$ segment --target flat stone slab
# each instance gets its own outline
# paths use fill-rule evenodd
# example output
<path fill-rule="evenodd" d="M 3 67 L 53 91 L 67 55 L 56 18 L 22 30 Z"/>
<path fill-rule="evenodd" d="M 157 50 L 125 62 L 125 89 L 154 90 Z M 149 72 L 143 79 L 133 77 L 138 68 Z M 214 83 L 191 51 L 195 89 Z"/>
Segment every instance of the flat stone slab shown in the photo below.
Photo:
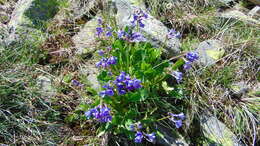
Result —
<path fill-rule="evenodd" d="M 249 16 L 238 10 L 230 10 L 219 14 L 219 17 L 224 18 L 231 20 L 237 20 L 245 22 L 249 24 L 259 25 L 260 23 L 260 21 L 257 20 Z"/>
<path fill-rule="evenodd" d="M 87 76 L 87 80 L 89 81 L 91 88 L 92 88 L 98 91 L 98 89 L 99 91 L 101 87 L 97 79 L 97 75 L 99 74 L 99 71 L 94 64 L 87 63 L 87 64 L 82 65 L 80 68 L 80 74 L 85 75 Z"/>
<path fill-rule="evenodd" d="M 199 54 L 199 60 L 198 60 L 203 66 L 207 66 L 215 64 L 218 59 L 219 59 L 224 55 L 225 51 L 223 47 L 223 45 L 221 41 L 217 40 L 207 40 L 200 43 L 197 49 L 197 51 Z"/>
<path fill-rule="evenodd" d="M 179 135 L 179 137 L 178 138 L 172 134 L 171 135 L 171 131 L 168 129 L 164 127 L 160 126 L 158 126 L 158 130 L 163 134 L 163 137 L 161 137 L 157 136 L 156 140 L 156 144 L 162 146 L 189 146 L 189 145 L 185 140 L 184 138 Z"/>
<path fill-rule="evenodd" d="M 231 130 L 226 127 L 225 124 L 218 120 L 216 117 L 212 116 L 205 115 L 201 115 L 200 118 L 200 123 L 205 137 L 209 138 L 211 140 L 215 142 L 211 144 L 214 145 L 218 145 L 235 146 L 246 146 L 240 142 Z"/>
<path fill-rule="evenodd" d="M 97 18 L 94 18 L 85 24 L 83 28 L 81 28 L 79 32 L 75 35 L 72 38 L 74 45 L 75 43 L 76 53 L 78 54 L 82 54 L 92 52 L 94 51 L 96 47 L 98 42 L 96 40 L 96 27 L 98 27 L 98 25 Z"/>

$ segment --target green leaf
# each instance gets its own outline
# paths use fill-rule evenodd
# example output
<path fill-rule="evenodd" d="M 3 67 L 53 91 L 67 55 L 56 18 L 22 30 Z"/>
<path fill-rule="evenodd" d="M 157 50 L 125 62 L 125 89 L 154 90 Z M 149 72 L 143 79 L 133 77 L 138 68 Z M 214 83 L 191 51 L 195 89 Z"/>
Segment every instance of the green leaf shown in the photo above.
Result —
<path fill-rule="evenodd" d="M 179 68 L 186 63 L 185 62 L 182 58 L 180 59 L 178 59 L 177 62 L 174 63 L 172 67 L 173 70 L 177 70 Z"/>
<path fill-rule="evenodd" d="M 148 95 L 149 95 L 147 90 L 143 88 L 144 89 L 140 89 L 138 92 L 132 93 L 130 95 L 129 101 L 133 102 L 144 101 L 147 97 L 148 99 Z"/>
<path fill-rule="evenodd" d="M 131 125 L 135 122 L 131 119 L 128 119 L 125 123 L 125 128 L 129 130 L 131 130 L 130 128 L 130 124 Z"/>
<path fill-rule="evenodd" d="M 164 136 L 160 131 L 156 131 L 156 135 L 157 135 L 162 138 L 164 138 Z"/>
<path fill-rule="evenodd" d="M 158 59 L 161 55 L 161 51 L 158 49 L 151 49 L 148 54 L 149 54 L 149 57 L 146 57 L 150 60 L 148 61 L 152 63 L 155 62 L 157 58 Z"/>
<path fill-rule="evenodd" d="M 107 71 L 103 71 L 98 75 L 97 79 L 100 81 L 105 82 L 109 82 L 107 81 L 112 80 L 111 76 L 109 75 Z"/>
<path fill-rule="evenodd" d="M 97 136 L 98 137 L 100 137 L 106 133 L 106 131 L 104 130 L 100 132 L 99 133 Z"/>
<path fill-rule="evenodd" d="M 66 83 L 70 83 L 70 81 L 71 81 L 73 77 L 72 74 L 68 73 L 70 74 L 66 74 L 63 79 L 64 82 Z"/>
<path fill-rule="evenodd" d="M 124 44 L 122 40 L 116 40 L 113 44 L 113 48 L 117 48 L 122 49 L 124 46 Z"/>
<path fill-rule="evenodd" d="M 169 93 L 169 92 L 174 90 L 174 88 L 173 87 L 169 87 L 166 81 L 164 81 L 163 83 L 162 81 L 162 86 L 164 90 L 165 90 L 168 95 Z"/>
<path fill-rule="evenodd" d="M 135 92 L 136 93 L 131 93 L 128 100 L 132 102 L 136 102 L 141 100 L 142 97 L 141 97 L 139 93 Z"/>
<path fill-rule="evenodd" d="M 177 99 L 183 99 L 184 97 L 183 89 L 179 88 L 178 89 L 171 91 L 170 94 L 171 96 Z"/>

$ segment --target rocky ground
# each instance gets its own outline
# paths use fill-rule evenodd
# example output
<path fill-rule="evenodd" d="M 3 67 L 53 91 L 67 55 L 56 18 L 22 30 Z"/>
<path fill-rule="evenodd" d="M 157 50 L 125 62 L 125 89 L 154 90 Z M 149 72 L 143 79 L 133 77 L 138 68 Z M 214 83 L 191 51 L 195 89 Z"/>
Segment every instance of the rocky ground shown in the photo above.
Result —
<path fill-rule="evenodd" d="M 97 18 L 102 16 L 108 20 L 114 20 L 121 28 L 130 24 L 129 19 L 135 8 L 141 8 L 148 12 L 149 18 L 144 22 L 146 27 L 140 31 L 147 36 L 151 44 L 156 47 L 163 47 L 164 57 L 170 59 L 192 50 L 197 50 L 200 58 L 193 69 L 183 83 L 189 92 L 188 98 L 185 102 L 190 108 L 186 122 L 186 126 L 177 137 L 170 129 L 160 128 L 165 138 L 158 139 L 156 145 L 259 145 L 259 93 L 260 81 L 259 66 L 260 28 L 260 0 L 193 0 L 189 1 L 175 0 L 31 0 L 0 0 L 0 115 L 0 145 L 113 145 L 119 143 L 123 145 L 130 145 L 126 140 L 117 136 L 111 137 L 109 133 L 99 137 L 97 133 L 98 125 L 85 121 L 80 112 L 82 108 L 81 103 L 92 103 L 94 89 L 100 89 L 97 79 L 98 69 L 94 66 L 97 59 L 96 52 L 103 44 L 96 37 Z M 182 38 L 174 38 L 164 41 L 168 30 L 174 28 L 182 34 Z M 77 79 L 83 86 L 76 86 L 71 82 Z"/>

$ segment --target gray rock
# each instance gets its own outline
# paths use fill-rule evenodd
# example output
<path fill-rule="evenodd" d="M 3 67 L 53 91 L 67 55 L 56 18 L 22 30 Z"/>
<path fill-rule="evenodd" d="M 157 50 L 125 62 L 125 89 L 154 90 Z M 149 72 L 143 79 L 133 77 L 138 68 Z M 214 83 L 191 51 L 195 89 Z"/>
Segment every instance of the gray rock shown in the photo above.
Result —
<path fill-rule="evenodd" d="M 234 0 L 218 0 L 223 3 L 228 4 L 232 2 L 234 2 Z"/>
<path fill-rule="evenodd" d="M 222 13 L 220 13 L 217 15 L 221 18 L 223 18 L 229 21 L 235 20 L 236 21 L 241 21 L 245 22 L 249 24 L 258 25 L 260 24 L 260 21 L 257 20 L 251 17 L 250 17 L 242 12 L 238 10 L 229 10 Z"/>
<path fill-rule="evenodd" d="M 99 90 L 100 89 L 100 85 L 97 79 L 97 74 L 98 76 L 99 71 L 95 66 L 94 64 L 88 63 L 83 65 L 80 68 L 80 74 L 88 76 L 87 77 L 88 82 L 89 80 L 89 86 L 92 86 L 90 87 L 96 90 Z"/>
<path fill-rule="evenodd" d="M 187 146 L 189 145 L 185 140 L 184 138 L 180 136 L 176 137 L 176 135 L 173 135 L 172 131 L 168 129 L 161 126 L 157 125 L 158 131 L 163 134 L 163 137 L 157 136 L 156 143 L 157 145 L 168 146 Z"/>
<path fill-rule="evenodd" d="M 244 95 L 248 93 L 246 92 L 249 92 L 250 87 L 245 83 L 247 82 L 242 81 L 241 82 L 237 82 L 232 84 L 231 86 L 232 92 L 231 96 L 236 98 L 240 98 Z"/>
<path fill-rule="evenodd" d="M 43 96 L 50 97 L 54 96 L 56 92 L 55 88 L 52 86 L 52 82 L 51 78 L 50 78 L 46 76 L 39 76 L 37 79 L 37 84 L 40 89 L 40 92 L 41 90 Z"/>
<path fill-rule="evenodd" d="M 19 0 L 17 3 L 16 7 L 13 12 L 11 16 L 10 22 L 8 23 L 9 27 L 13 28 L 15 30 L 19 25 L 23 24 L 25 20 L 23 19 L 25 19 L 24 16 L 25 12 L 29 9 L 32 4 L 33 0 Z"/>
<path fill-rule="evenodd" d="M 179 49 L 180 47 L 180 40 L 176 38 L 171 39 L 167 40 L 167 36 L 168 30 L 166 26 L 161 22 L 156 19 L 152 16 L 148 14 L 149 19 L 144 20 L 145 27 L 140 29 L 147 37 L 149 42 L 151 42 L 154 46 L 158 47 L 162 45 L 162 46 L 166 46 L 164 47 L 168 57 L 174 56 L 181 51 Z M 117 24 L 121 27 L 130 26 L 133 13 L 134 13 L 135 9 L 140 8 L 144 8 L 144 4 L 140 2 L 136 4 L 136 0 L 135 1 L 127 0 L 113 0 L 117 10 L 116 19 L 117 17 Z"/>
<path fill-rule="evenodd" d="M 29 39 L 33 38 L 36 33 L 39 34 L 36 36 L 41 36 L 43 40 L 46 36 L 45 31 L 47 27 L 47 22 L 53 18 L 59 10 L 57 0 L 19 0 L 16 4 L 16 5 L 12 13 L 10 20 L 8 24 L 9 32 L 9 37 L 5 39 L 5 45 L 9 46 L 8 45 L 19 42 L 21 39 L 21 35 L 27 35 Z"/>
<path fill-rule="evenodd" d="M 79 18 L 83 16 L 84 15 L 88 15 L 90 11 L 91 10 L 92 10 L 100 4 L 99 2 L 101 1 L 97 0 L 86 0 L 88 1 L 84 0 L 71 0 L 69 1 L 70 5 L 68 9 L 70 9 L 72 11 L 71 16 L 74 20 Z"/>
<path fill-rule="evenodd" d="M 250 16 L 254 18 L 260 19 L 260 6 L 256 6 L 251 10 L 250 11 L 248 14 Z"/>
<path fill-rule="evenodd" d="M 6 37 L 2 40 L 2 44 L 3 46 L 7 46 L 14 42 L 15 40 L 16 42 L 18 37 L 16 29 L 17 31 L 18 26 L 20 26 L 25 23 L 24 14 L 29 8 L 30 7 L 33 0 L 19 0 L 16 4 L 16 5 L 12 13 L 9 17 L 10 17 L 10 19 L 6 27 L 7 28 L 8 36 Z M 24 30 L 22 27 L 21 30 Z"/>
<path fill-rule="evenodd" d="M 215 64 L 217 60 L 221 58 L 224 55 L 225 51 L 223 48 L 223 43 L 222 45 L 221 41 L 215 40 L 207 40 L 201 43 L 200 43 L 197 49 L 197 50 L 199 54 L 199 61 L 203 66 L 207 66 Z"/>
<path fill-rule="evenodd" d="M 260 5 L 260 0 L 247 0 L 257 5 Z"/>
<path fill-rule="evenodd" d="M 202 128 L 204 136 L 211 140 L 212 141 L 214 141 L 214 143 L 210 143 L 210 145 L 222 145 L 239 146 L 244 146 L 237 138 L 232 131 L 225 126 L 225 124 L 218 120 L 216 117 L 212 116 L 205 115 L 201 115 L 200 118 L 200 124 Z"/>
<path fill-rule="evenodd" d="M 77 55 L 78 54 L 82 54 L 91 52 L 95 51 L 98 42 L 96 40 L 96 27 L 98 26 L 97 22 L 97 18 L 95 18 L 86 23 L 83 28 L 81 28 L 79 32 L 77 34 L 72 37 L 73 42 L 75 45 Z"/>

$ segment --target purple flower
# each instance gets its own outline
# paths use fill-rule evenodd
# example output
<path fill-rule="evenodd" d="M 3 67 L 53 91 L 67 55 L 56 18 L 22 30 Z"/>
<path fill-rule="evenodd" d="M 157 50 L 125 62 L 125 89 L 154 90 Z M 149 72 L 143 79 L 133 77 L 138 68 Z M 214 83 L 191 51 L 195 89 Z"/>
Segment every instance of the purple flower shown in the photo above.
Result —
<path fill-rule="evenodd" d="M 88 110 L 90 111 L 85 112 L 85 115 L 88 119 L 92 117 L 98 120 L 100 120 L 98 121 L 104 123 L 106 122 L 110 122 L 112 120 L 112 116 L 110 114 L 110 109 L 108 107 L 104 106 L 105 107 L 100 106 L 96 106 L 98 107 Z"/>
<path fill-rule="evenodd" d="M 146 38 L 139 32 L 135 32 L 131 35 L 130 40 L 130 42 L 142 42 L 146 41 Z"/>
<path fill-rule="evenodd" d="M 193 62 L 199 59 L 199 56 L 197 52 L 189 52 L 186 54 L 186 58 L 191 62 Z"/>
<path fill-rule="evenodd" d="M 135 125 L 133 124 L 132 123 L 129 127 L 130 131 L 135 131 Z"/>
<path fill-rule="evenodd" d="M 92 115 L 92 113 L 89 109 L 89 111 L 87 111 L 84 113 L 88 120 L 89 119 L 90 119 Z"/>
<path fill-rule="evenodd" d="M 102 25 L 103 21 L 102 18 L 99 17 L 97 20 L 98 20 L 98 25 Z"/>
<path fill-rule="evenodd" d="M 177 30 L 171 29 L 170 29 L 167 35 L 168 39 L 176 38 L 180 39 L 181 37 L 181 36 L 180 32 L 175 31 Z"/>
<path fill-rule="evenodd" d="M 101 27 L 97 27 L 96 29 L 96 33 L 99 37 L 103 32 L 103 28 Z"/>
<path fill-rule="evenodd" d="M 125 80 L 131 80 L 130 74 L 129 76 L 128 73 L 125 77 Z"/>
<path fill-rule="evenodd" d="M 150 134 L 146 134 L 147 137 L 149 142 L 153 142 L 151 143 L 155 142 L 155 139 L 156 137 L 154 132 Z"/>
<path fill-rule="evenodd" d="M 182 122 L 185 118 L 185 117 L 184 113 L 177 114 L 169 113 L 170 117 L 171 115 L 170 120 L 173 121 L 176 127 L 176 128 L 180 128 L 182 126 Z"/>
<path fill-rule="evenodd" d="M 107 37 L 111 37 L 112 35 L 112 31 L 107 31 L 106 34 Z"/>
<path fill-rule="evenodd" d="M 133 82 L 133 87 L 136 89 L 138 89 L 142 87 L 141 82 L 140 80 L 136 79 L 134 79 Z"/>
<path fill-rule="evenodd" d="M 120 95 L 123 95 L 127 93 L 126 90 L 120 89 L 118 91 Z"/>
<path fill-rule="evenodd" d="M 141 143 L 143 138 L 143 136 L 142 132 L 138 131 L 137 132 L 135 135 L 136 136 L 135 139 L 135 143 Z"/>
<path fill-rule="evenodd" d="M 182 127 L 182 120 L 174 120 L 174 121 L 176 128 L 178 128 Z"/>
<path fill-rule="evenodd" d="M 109 85 L 109 84 L 105 84 L 107 85 L 102 86 L 102 88 L 108 89 L 112 89 L 114 88 Z"/>
<path fill-rule="evenodd" d="M 98 50 L 98 54 L 101 56 L 103 56 L 105 52 L 102 50 Z"/>
<path fill-rule="evenodd" d="M 180 118 L 178 119 L 184 120 L 185 118 L 185 117 L 184 113 L 177 114 L 169 113 L 169 115 L 175 118 Z"/>
<path fill-rule="evenodd" d="M 139 121 L 137 124 L 137 128 L 140 129 L 144 128 L 143 127 L 141 123 Z"/>
<path fill-rule="evenodd" d="M 143 10 L 139 9 L 134 11 L 136 12 L 133 14 L 133 20 L 131 22 L 132 26 L 135 27 L 137 23 L 138 25 L 139 23 L 139 26 L 143 28 L 144 26 L 145 28 L 145 26 L 142 21 L 145 19 L 149 18 L 148 17 L 147 12 L 146 14 Z"/>
<path fill-rule="evenodd" d="M 91 109 L 87 111 L 84 113 L 87 119 L 90 119 L 93 115 L 94 114 L 98 112 L 96 108 L 92 108 L 94 109 Z"/>
<path fill-rule="evenodd" d="M 117 83 L 116 84 L 117 88 L 119 89 L 123 89 L 124 88 L 124 84 L 121 82 Z"/>
<path fill-rule="evenodd" d="M 97 68 L 101 67 L 102 63 L 102 61 L 100 61 L 96 63 L 96 67 L 99 67 Z"/>
<path fill-rule="evenodd" d="M 126 88 L 129 90 L 134 90 L 134 86 L 133 88 L 134 81 L 132 80 L 127 80 L 125 84 L 126 84 Z"/>
<path fill-rule="evenodd" d="M 109 25 L 107 28 L 106 35 L 107 37 L 111 37 L 112 35 L 113 30 L 112 29 Z"/>
<path fill-rule="evenodd" d="M 140 80 L 136 79 L 131 79 L 131 78 L 128 73 L 127 75 L 125 72 L 121 72 L 119 76 L 116 77 L 116 80 L 113 81 L 114 84 L 117 88 L 118 94 L 122 95 L 128 93 L 126 92 L 132 91 L 138 89 L 142 87 L 141 82 Z"/>
<path fill-rule="evenodd" d="M 191 67 L 191 63 L 192 62 L 188 61 L 184 63 L 186 64 L 183 65 L 183 67 L 185 70 L 189 70 L 192 66 Z"/>
<path fill-rule="evenodd" d="M 112 56 L 112 57 L 109 58 L 107 62 L 108 63 L 106 64 L 113 65 L 117 63 L 117 57 Z"/>
<path fill-rule="evenodd" d="M 112 120 L 112 116 L 110 114 L 110 109 L 109 108 L 105 106 L 106 107 L 100 108 L 100 115 L 101 119 L 100 117 L 100 122 L 108 122 Z"/>
<path fill-rule="evenodd" d="M 174 76 L 178 83 L 181 82 L 181 81 L 183 77 L 183 76 L 182 72 L 174 71 L 172 73 L 173 77 Z"/>
<path fill-rule="evenodd" d="M 113 96 L 114 95 L 114 91 L 111 89 L 109 89 L 105 91 L 105 94 L 108 96 Z"/>
<path fill-rule="evenodd" d="M 103 99 L 106 95 L 106 91 L 102 91 L 99 93 L 99 97 L 100 95 Z"/>
<path fill-rule="evenodd" d="M 126 73 L 125 72 L 121 72 L 119 76 L 118 76 L 116 81 L 119 82 L 121 82 L 125 80 Z"/>
<path fill-rule="evenodd" d="M 127 33 L 125 31 L 121 30 L 119 30 L 117 34 L 119 39 L 124 39 L 127 35 Z"/>
<path fill-rule="evenodd" d="M 113 56 L 111 57 L 107 59 L 108 58 L 103 58 L 98 62 L 96 64 L 97 67 L 101 67 L 105 68 L 111 66 L 109 65 L 113 65 L 116 64 L 117 60 L 117 58 Z"/>
<path fill-rule="evenodd" d="M 80 81 L 74 80 L 72 80 L 71 83 L 75 86 L 82 86 L 84 85 L 79 82 Z"/>
<path fill-rule="evenodd" d="M 142 29 L 143 28 L 145 27 L 145 23 L 144 25 L 140 20 L 139 25 Z"/>

